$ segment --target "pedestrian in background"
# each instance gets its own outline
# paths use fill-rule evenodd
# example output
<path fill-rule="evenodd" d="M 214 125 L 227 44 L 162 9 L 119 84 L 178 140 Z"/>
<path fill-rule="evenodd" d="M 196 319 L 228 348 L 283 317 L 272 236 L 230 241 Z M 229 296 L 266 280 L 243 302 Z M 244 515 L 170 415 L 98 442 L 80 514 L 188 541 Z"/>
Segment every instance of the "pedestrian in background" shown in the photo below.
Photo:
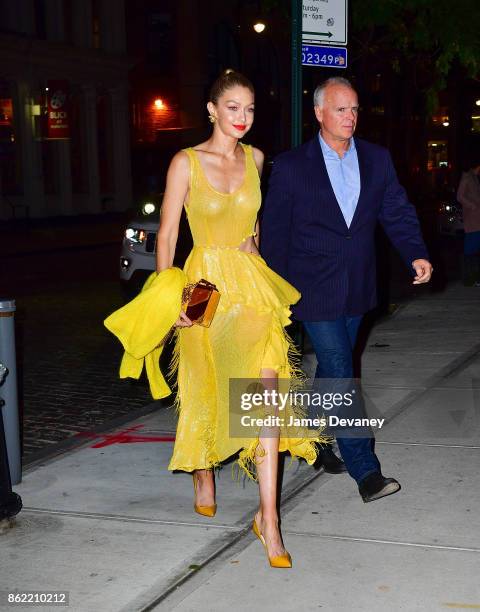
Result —
<path fill-rule="evenodd" d="M 465 286 L 480 286 L 480 164 L 476 163 L 472 164 L 469 170 L 463 173 L 460 182 L 457 194 L 457 198 L 461 205 L 463 210 L 464 233 L 464 251 L 463 282 Z"/>

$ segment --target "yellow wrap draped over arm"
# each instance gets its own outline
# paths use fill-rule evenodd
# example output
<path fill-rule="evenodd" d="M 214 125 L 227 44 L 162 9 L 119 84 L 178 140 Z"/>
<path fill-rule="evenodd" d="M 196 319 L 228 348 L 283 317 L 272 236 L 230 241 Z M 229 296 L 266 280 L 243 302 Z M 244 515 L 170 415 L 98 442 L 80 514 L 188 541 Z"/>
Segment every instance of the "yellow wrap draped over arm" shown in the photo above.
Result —
<path fill-rule="evenodd" d="M 172 267 L 158 273 L 153 272 L 147 279 L 139 295 L 105 319 L 104 326 L 120 340 L 125 351 L 120 367 L 120 378 L 139 378 L 145 365 L 151 393 L 154 399 L 159 399 L 170 395 L 171 391 L 160 369 L 159 360 L 164 346 L 160 344 L 179 317 L 182 303 L 182 293 L 187 281 L 184 273 L 180 268 Z"/>

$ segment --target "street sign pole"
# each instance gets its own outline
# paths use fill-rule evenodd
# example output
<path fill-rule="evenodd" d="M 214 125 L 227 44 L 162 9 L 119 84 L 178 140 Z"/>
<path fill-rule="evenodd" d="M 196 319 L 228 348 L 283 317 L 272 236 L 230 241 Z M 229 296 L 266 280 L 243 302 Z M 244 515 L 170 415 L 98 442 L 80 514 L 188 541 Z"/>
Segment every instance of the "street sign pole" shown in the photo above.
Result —
<path fill-rule="evenodd" d="M 300 145 L 302 141 L 302 0 L 291 0 L 291 17 L 292 21 L 291 36 L 291 143 L 291 147 L 295 147 Z M 293 323 L 290 333 L 296 345 L 303 351 L 303 326 L 297 322 Z"/>
<path fill-rule="evenodd" d="M 291 146 L 295 147 L 301 144 L 302 138 L 302 0 L 292 0 L 291 4 L 292 20 L 291 45 L 292 64 L 291 81 Z"/>

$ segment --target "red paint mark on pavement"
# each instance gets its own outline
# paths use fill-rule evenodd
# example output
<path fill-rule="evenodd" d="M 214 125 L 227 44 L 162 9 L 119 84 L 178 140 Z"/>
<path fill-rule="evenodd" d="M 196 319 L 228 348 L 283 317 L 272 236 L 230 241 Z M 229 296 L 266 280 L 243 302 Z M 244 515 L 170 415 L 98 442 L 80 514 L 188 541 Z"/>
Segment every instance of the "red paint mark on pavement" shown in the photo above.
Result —
<path fill-rule="evenodd" d="M 136 435 L 132 433 L 144 427 L 144 425 L 137 425 L 119 432 L 111 434 L 100 434 L 93 432 L 78 432 L 75 437 L 102 438 L 102 440 L 92 445 L 90 448 L 102 448 L 116 444 L 135 443 L 164 442 L 171 442 L 175 441 L 175 436 Z"/>

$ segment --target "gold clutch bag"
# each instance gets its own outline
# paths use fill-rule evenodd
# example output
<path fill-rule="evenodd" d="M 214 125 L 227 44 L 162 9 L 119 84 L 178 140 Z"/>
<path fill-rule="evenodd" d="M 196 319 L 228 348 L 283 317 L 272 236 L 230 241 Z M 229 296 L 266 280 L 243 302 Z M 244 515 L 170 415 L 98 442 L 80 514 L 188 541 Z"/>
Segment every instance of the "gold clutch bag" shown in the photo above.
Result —
<path fill-rule="evenodd" d="M 192 322 L 205 327 L 209 327 L 211 323 L 220 299 L 220 294 L 215 285 L 203 279 L 196 283 L 190 284 L 186 286 L 183 292 L 183 297 L 182 302 L 184 311 L 187 316 Z"/>

